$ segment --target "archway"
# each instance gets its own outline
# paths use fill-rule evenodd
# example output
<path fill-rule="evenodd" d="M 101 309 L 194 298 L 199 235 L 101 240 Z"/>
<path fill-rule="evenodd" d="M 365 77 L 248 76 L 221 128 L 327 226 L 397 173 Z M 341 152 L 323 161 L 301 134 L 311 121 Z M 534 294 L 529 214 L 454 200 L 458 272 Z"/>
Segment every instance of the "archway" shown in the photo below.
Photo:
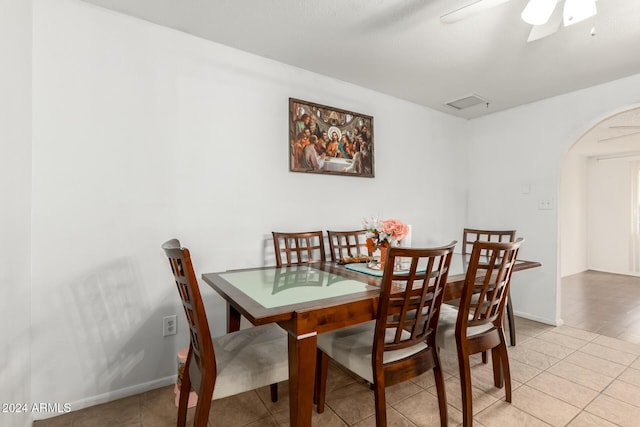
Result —
<path fill-rule="evenodd" d="M 566 154 L 561 166 L 558 204 L 559 280 L 589 270 L 626 275 L 638 275 L 638 262 L 634 267 L 633 259 L 638 259 L 638 253 L 632 253 L 637 244 L 633 242 L 632 224 L 639 225 L 640 212 L 630 209 L 633 203 L 638 206 L 640 181 L 638 169 L 640 164 L 640 104 L 623 107 L 596 120 L 574 143 Z M 564 319 L 561 286 L 559 286 L 558 306 L 560 310 L 560 317 Z M 634 185 L 633 176 L 637 179 Z M 632 195 L 636 200 L 632 203 Z"/>

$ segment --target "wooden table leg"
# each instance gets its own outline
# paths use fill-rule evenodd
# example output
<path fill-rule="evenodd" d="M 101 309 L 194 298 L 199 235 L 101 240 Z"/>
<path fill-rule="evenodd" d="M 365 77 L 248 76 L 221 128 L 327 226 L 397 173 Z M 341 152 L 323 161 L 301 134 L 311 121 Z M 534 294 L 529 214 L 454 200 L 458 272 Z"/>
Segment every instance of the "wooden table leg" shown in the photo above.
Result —
<path fill-rule="evenodd" d="M 240 328 L 241 316 L 240 312 L 227 302 L 227 333 L 238 331 Z"/>
<path fill-rule="evenodd" d="M 317 340 L 317 333 L 314 332 L 300 336 L 296 336 L 290 333 L 288 337 L 289 376 L 290 398 L 290 423 L 291 427 L 310 427 L 313 407 L 313 398 L 315 375 Z"/>

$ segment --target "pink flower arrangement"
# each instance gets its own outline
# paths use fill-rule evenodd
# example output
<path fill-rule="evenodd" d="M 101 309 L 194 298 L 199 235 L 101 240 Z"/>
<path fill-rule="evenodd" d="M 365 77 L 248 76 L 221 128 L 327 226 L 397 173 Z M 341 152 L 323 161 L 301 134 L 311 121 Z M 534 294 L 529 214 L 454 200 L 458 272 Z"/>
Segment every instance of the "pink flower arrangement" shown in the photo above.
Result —
<path fill-rule="evenodd" d="M 363 221 L 363 225 L 367 232 L 366 236 L 369 241 L 370 238 L 371 243 L 367 242 L 371 247 L 377 247 L 395 245 L 409 233 L 409 226 L 405 224 L 401 221 L 396 219 L 392 219 L 380 221 L 376 218 L 371 218 L 371 219 Z"/>
<path fill-rule="evenodd" d="M 409 232 L 409 226 L 396 219 L 389 219 L 391 220 L 382 221 L 382 227 L 384 232 L 394 240 L 399 241 L 403 239 Z"/>

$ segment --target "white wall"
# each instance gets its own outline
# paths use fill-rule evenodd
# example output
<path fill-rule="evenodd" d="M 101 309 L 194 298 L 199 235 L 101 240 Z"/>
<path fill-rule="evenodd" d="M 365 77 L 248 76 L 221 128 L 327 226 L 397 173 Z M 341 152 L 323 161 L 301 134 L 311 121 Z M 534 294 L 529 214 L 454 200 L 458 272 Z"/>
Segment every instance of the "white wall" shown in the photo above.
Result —
<path fill-rule="evenodd" d="M 621 158 L 601 160 L 590 159 L 588 163 L 588 183 L 589 187 L 588 198 L 589 248 L 588 252 L 589 268 L 595 270 L 621 274 L 637 274 L 632 271 L 630 260 L 631 237 L 630 232 L 632 220 L 630 179 L 631 175 L 631 162 L 638 159 Z"/>
<path fill-rule="evenodd" d="M 609 112 L 637 103 L 640 98 L 640 74 L 627 78 L 523 106 L 470 121 L 470 129 L 468 223 L 474 226 L 497 226 L 514 227 L 526 240 L 521 251 L 521 258 L 542 261 L 542 268 L 520 273 L 514 282 L 511 293 L 516 310 L 520 315 L 550 323 L 560 323 L 557 288 L 560 276 L 558 266 L 558 225 L 557 205 L 560 165 L 569 148 L 583 132 L 590 128 Z M 538 202 L 551 199 L 554 210 L 538 210 Z M 551 74 L 540 78 L 552 78 Z M 526 195 L 524 189 L 530 189 Z"/>
<path fill-rule="evenodd" d="M 0 0 L 0 153 L 0 197 L 2 204 L 0 211 L 0 292 L 0 354 L 2 358 L 0 365 L 0 403 L 30 403 L 30 349 L 29 345 L 30 327 L 30 264 L 29 260 L 30 244 L 31 149 L 31 2 L 22 0 Z M 29 421 L 29 413 L 12 413 L 2 412 L 0 416 L 0 427 L 25 426 Z"/>
<path fill-rule="evenodd" d="M 188 342 L 174 286 L 159 244 L 174 236 L 191 248 L 198 273 L 268 263 L 270 231 L 360 227 L 363 216 L 397 217 L 413 225 L 413 245 L 427 245 L 458 239 L 465 219 L 466 172 L 459 167 L 467 152 L 466 122 L 410 103 L 71 0 L 35 0 L 34 5 L 33 241 L 33 285 L 32 398 L 36 401 L 72 402 L 74 409 L 165 383 L 175 374 L 175 353 Z M 288 173 L 288 97 L 294 97 L 375 116 L 376 179 Z M 203 291 L 216 335 L 224 331 L 225 304 L 211 291 Z M 181 317 L 178 337 L 161 337 L 161 317 L 174 312 Z"/>
<path fill-rule="evenodd" d="M 560 187 L 560 194 L 558 204 L 561 260 L 560 267 L 560 276 L 564 277 L 584 271 L 588 269 L 587 249 L 588 245 L 588 228 L 592 225 L 587 223 L 587 196 L 588 190 L 587 157 L 569 152 L 562 164 Z"/>

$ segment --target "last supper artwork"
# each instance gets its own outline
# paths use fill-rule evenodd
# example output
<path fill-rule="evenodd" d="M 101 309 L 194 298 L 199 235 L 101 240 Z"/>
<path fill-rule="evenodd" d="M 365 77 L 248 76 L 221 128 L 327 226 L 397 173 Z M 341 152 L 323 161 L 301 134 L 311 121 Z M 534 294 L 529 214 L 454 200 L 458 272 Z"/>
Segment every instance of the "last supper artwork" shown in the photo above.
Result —
<path fill-rule="evenodd" d="M 329 174 L 363 177 L 374 177 L 374 150 L 373 117 L 297 99 L 289 98 L 289 107 L 290 170 L 294 172 Z"/>

